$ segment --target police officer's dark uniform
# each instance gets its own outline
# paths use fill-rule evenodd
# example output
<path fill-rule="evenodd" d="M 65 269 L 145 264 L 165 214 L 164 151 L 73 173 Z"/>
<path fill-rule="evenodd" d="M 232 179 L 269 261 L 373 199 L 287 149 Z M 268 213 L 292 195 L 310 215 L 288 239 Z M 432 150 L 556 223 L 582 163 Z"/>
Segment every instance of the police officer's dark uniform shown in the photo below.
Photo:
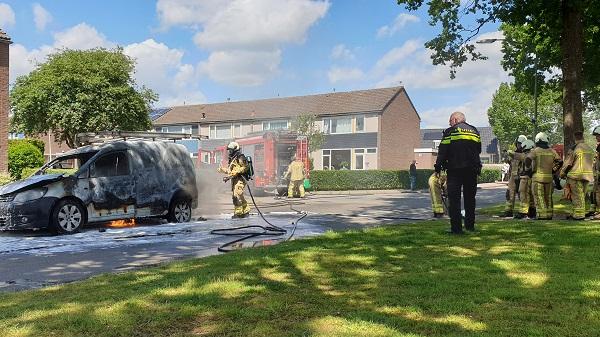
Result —
<path fill-rule="evenodd" d="M 481 152 L 481 142 L 479 132 L 475 127 L 464 122 L 459 122 L 444 131 L 442 140 L 439 146 L 437 160 L 435 166 L 435 170 L 438 174 L 442 170 L 447 170 L 447 182 L 449 206 L 449 213 L 451 221 L 451 233 L 458 234 L 462 233 L 461 200 L 461 187 L 464 195 L 465 221 L 465 228 L 468 230 L 474 230 L 475 214 L 475 199 L 477 184 L 477 176 L 480 174 L 482 165 L 479 156 Z"/>

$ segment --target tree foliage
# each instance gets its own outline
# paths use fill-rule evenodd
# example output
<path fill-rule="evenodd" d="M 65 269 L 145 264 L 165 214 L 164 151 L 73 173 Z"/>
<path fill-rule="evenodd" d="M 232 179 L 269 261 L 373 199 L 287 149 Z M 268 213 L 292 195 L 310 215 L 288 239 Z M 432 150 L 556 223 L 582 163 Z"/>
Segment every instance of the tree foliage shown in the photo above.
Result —
<path fill-rule="evenodd" d="M 123 54 L 122 50 L 93 49 L 85 51 L 75 50 L 65 50 L 49 55 L 46 62 L 38 65 L 30 74 L 18 77 L 11 93 L 11 107 L 14 114 L 11 122 L 13 130 L 32 135 L 50 132 L 54 134 L 57 141 L 64 142 L 71 147 L 75 147 L 75 134 L 83 132 L 94 132 L 106 130 L 125 130 L 130 131 L 151 129 L 151 122 L 148 114 L 152 103 L 157 100 L 157 95 L 146 87 L 138 88 L 133 78 L 135 64 L 134 60 Z"/>
<path fill-rule="evenodd" d="M 494 133 L 498 139 L 502 148 L 507 149 L 513 144 L 518 135 L 524 134 L 529 138 L 534 137 L 534 123 L 533 96 L 526 92 L 520 91 L 512 84 L 502 83 L 494 95 L 491 106 L 488 110 L 488 118 Z M 538 132 L 546 132 L 552 143 L 562 143 L 563 139 L 562 130 L 562 108 L 560 102 L 561 92 L 550 89 L 544 89 L 539 96 L 537 125 L 538 123 Z"/>
<path fill-rule="evenodd" d="M 581 92 L 585 92 L 586 103 L 593 103 L 600 92 L 600 70 L 597 66 L 600 60 L 600 1 L 568 0 L 474 0 L 470 1 L 450 0 L 429 0 L 427 3 L 431 26 L 440 26 L 440 33 L 424 45 L 433 50 L 432 59 L 434 64 L 449 64 L 452 78 L 457 68 L 461 66 L 468 60 L 484 59 L 485 55 L 480 54 L 475 47 L 474 41 L 485 24 L 498 21 L 503 23 L 501 27 L 507 38 L 504 43 L 504 67 L 514 75 L 518 85 L 533 88 L 532 82 L 536 62 L 540 70 L 553 73 L 554 84 L 561 88 L 563 93 L 562 106 L 565 143 L 568 147 L 574 143 L 573 132 L 583 129 L 583 108 Z M 417 10 L 426 2 L 422 0 L 397 0 L 411 10 Z"/>
<path fill-rule="evenodd" d="M 307 137 L 308 141 L 309 153 L 313 151 L 317 151 L 321 148 L 325 141 L 325 134 L 319 128 L 317 124 L 317 116 L 310 114 L 301 114 L 294 119 L 291 124 L 291 128 L 299 134 Z"/>

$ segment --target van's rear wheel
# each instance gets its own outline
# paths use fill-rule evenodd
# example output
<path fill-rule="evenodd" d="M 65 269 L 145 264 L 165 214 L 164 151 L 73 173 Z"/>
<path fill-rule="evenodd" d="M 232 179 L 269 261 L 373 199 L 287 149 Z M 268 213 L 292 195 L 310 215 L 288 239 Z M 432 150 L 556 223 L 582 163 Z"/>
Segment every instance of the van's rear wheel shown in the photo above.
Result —
<path fill-rule="evenodd" d="M 169 222 L 178 223 L 188 222 L 191 221 L 192 211 L 191 206 L 191 202 L 189 199 L 179 198 L 173 201 L 171 205 L 169 211 L 168 218 Z"/>
<path fill-rule="evenodd" d="M 85 222 L 84 212 L 82 206 L 77 202 L 73 200 L 62 200 L 55 207 L 52 214 L 52 224 L 55 231 L 60 234 L 72 234 L 78 232 Z"/>

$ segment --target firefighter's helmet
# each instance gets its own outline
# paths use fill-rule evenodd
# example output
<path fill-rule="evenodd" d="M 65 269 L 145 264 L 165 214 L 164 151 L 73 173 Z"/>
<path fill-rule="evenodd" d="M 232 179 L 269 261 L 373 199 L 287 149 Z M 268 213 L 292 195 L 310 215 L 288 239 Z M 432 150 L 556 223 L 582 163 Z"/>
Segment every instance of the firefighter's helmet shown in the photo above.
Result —
<path fill-rule="evenodd" d="M 520 135 L 516 138 L 515 143 L 515 144 L 519 144 L 523 145 L 523 142 L 527 140 L 527 137 L 524 135 Z"/>
<path fill-rule="evenodd" d="M 533 141 L 528 139 L 522 143 L 522 147 L 525 151 L 533 149 L 535 145 Z"/>
<path fill-rule="evenodd" d="M 593 129 L 592 134 L 596 136 L 599 135 L 600 135 L 600 125 L 597 126 Z"/>
<path fill-rule="evenodd" d="M 546 133 L 542 132 L 539 132 L 535 137 L 535 143 L 543 142 L 545 143 L 549 143 L 549 139 Z"/>
<path fill-rule="evenodd" d="M 236 142 L 230 142 L 227 147 L 228 150 L 232 151 L 236 151 L 240 149 L 240 147 L 238 143 Z"/>

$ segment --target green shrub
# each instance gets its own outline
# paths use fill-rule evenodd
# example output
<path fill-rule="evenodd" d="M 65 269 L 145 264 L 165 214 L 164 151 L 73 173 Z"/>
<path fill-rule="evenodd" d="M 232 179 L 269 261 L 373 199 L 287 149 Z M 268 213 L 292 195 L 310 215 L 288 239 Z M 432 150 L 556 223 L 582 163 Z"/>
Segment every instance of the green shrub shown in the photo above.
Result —
<path fill-rule="evenodd" d="M 15 139 L 9 140 L 9 147 L 12 145 L 23 143 L 28 143 L 32 145 L 33 145 L 40 150 L 42 154 L 44 154 L 45 148 L 45 144 L 42 140 L 36 139 L 27 138 L 25 139 Z"/>
<path fill-rule="evenodd" d="M 14 179 L 8 174 L 0 173 L 0 186 L 1 186 L 5 185 L 14 181 Z"/>
<path fill-rule="evenodd" d="M 410 189 L 409 175 L 408 171 L 402 170 L 358 170 L 354 171 L 348 170 L 319 170 L 310 172 L 310 178 L 312 187 L 311 190 L 320 191 L 364 190 L 389 189 Z M 500 179 L 500 169 L 483 169 L 478 180 L 479 183 L 493 182 Z M 417 178 L 416 185 L 417 189 L 423 189 L 428 188 L 428 179 L 434 171 L 432 170 L 419 169 L 417 172 Z"/>
<path fill-rule="evenodd" d="M 21 174 L 23 169 L 29 167 L 40 167 L 44 162 L 44 157 L 41 151 L 34 145 L 29 142 L 13 142 L 9 144 L 8 155 L 8 169 L 11 176 L 15 179 L 21 179 Z"/>
<path fill-rule="evenodd" d="M 48 169 L 47 171 L 46 169 L 46 174 L 65 174 L 69 175 L 74 173 L 78 170 L 76 169 Z M 40 168 L 41 167 L 38 167 L 34 168 L 25 168 L 23 169 L 21 174 L 21 178 L 25 178 L 29 177 L 39 170 Z"/>

